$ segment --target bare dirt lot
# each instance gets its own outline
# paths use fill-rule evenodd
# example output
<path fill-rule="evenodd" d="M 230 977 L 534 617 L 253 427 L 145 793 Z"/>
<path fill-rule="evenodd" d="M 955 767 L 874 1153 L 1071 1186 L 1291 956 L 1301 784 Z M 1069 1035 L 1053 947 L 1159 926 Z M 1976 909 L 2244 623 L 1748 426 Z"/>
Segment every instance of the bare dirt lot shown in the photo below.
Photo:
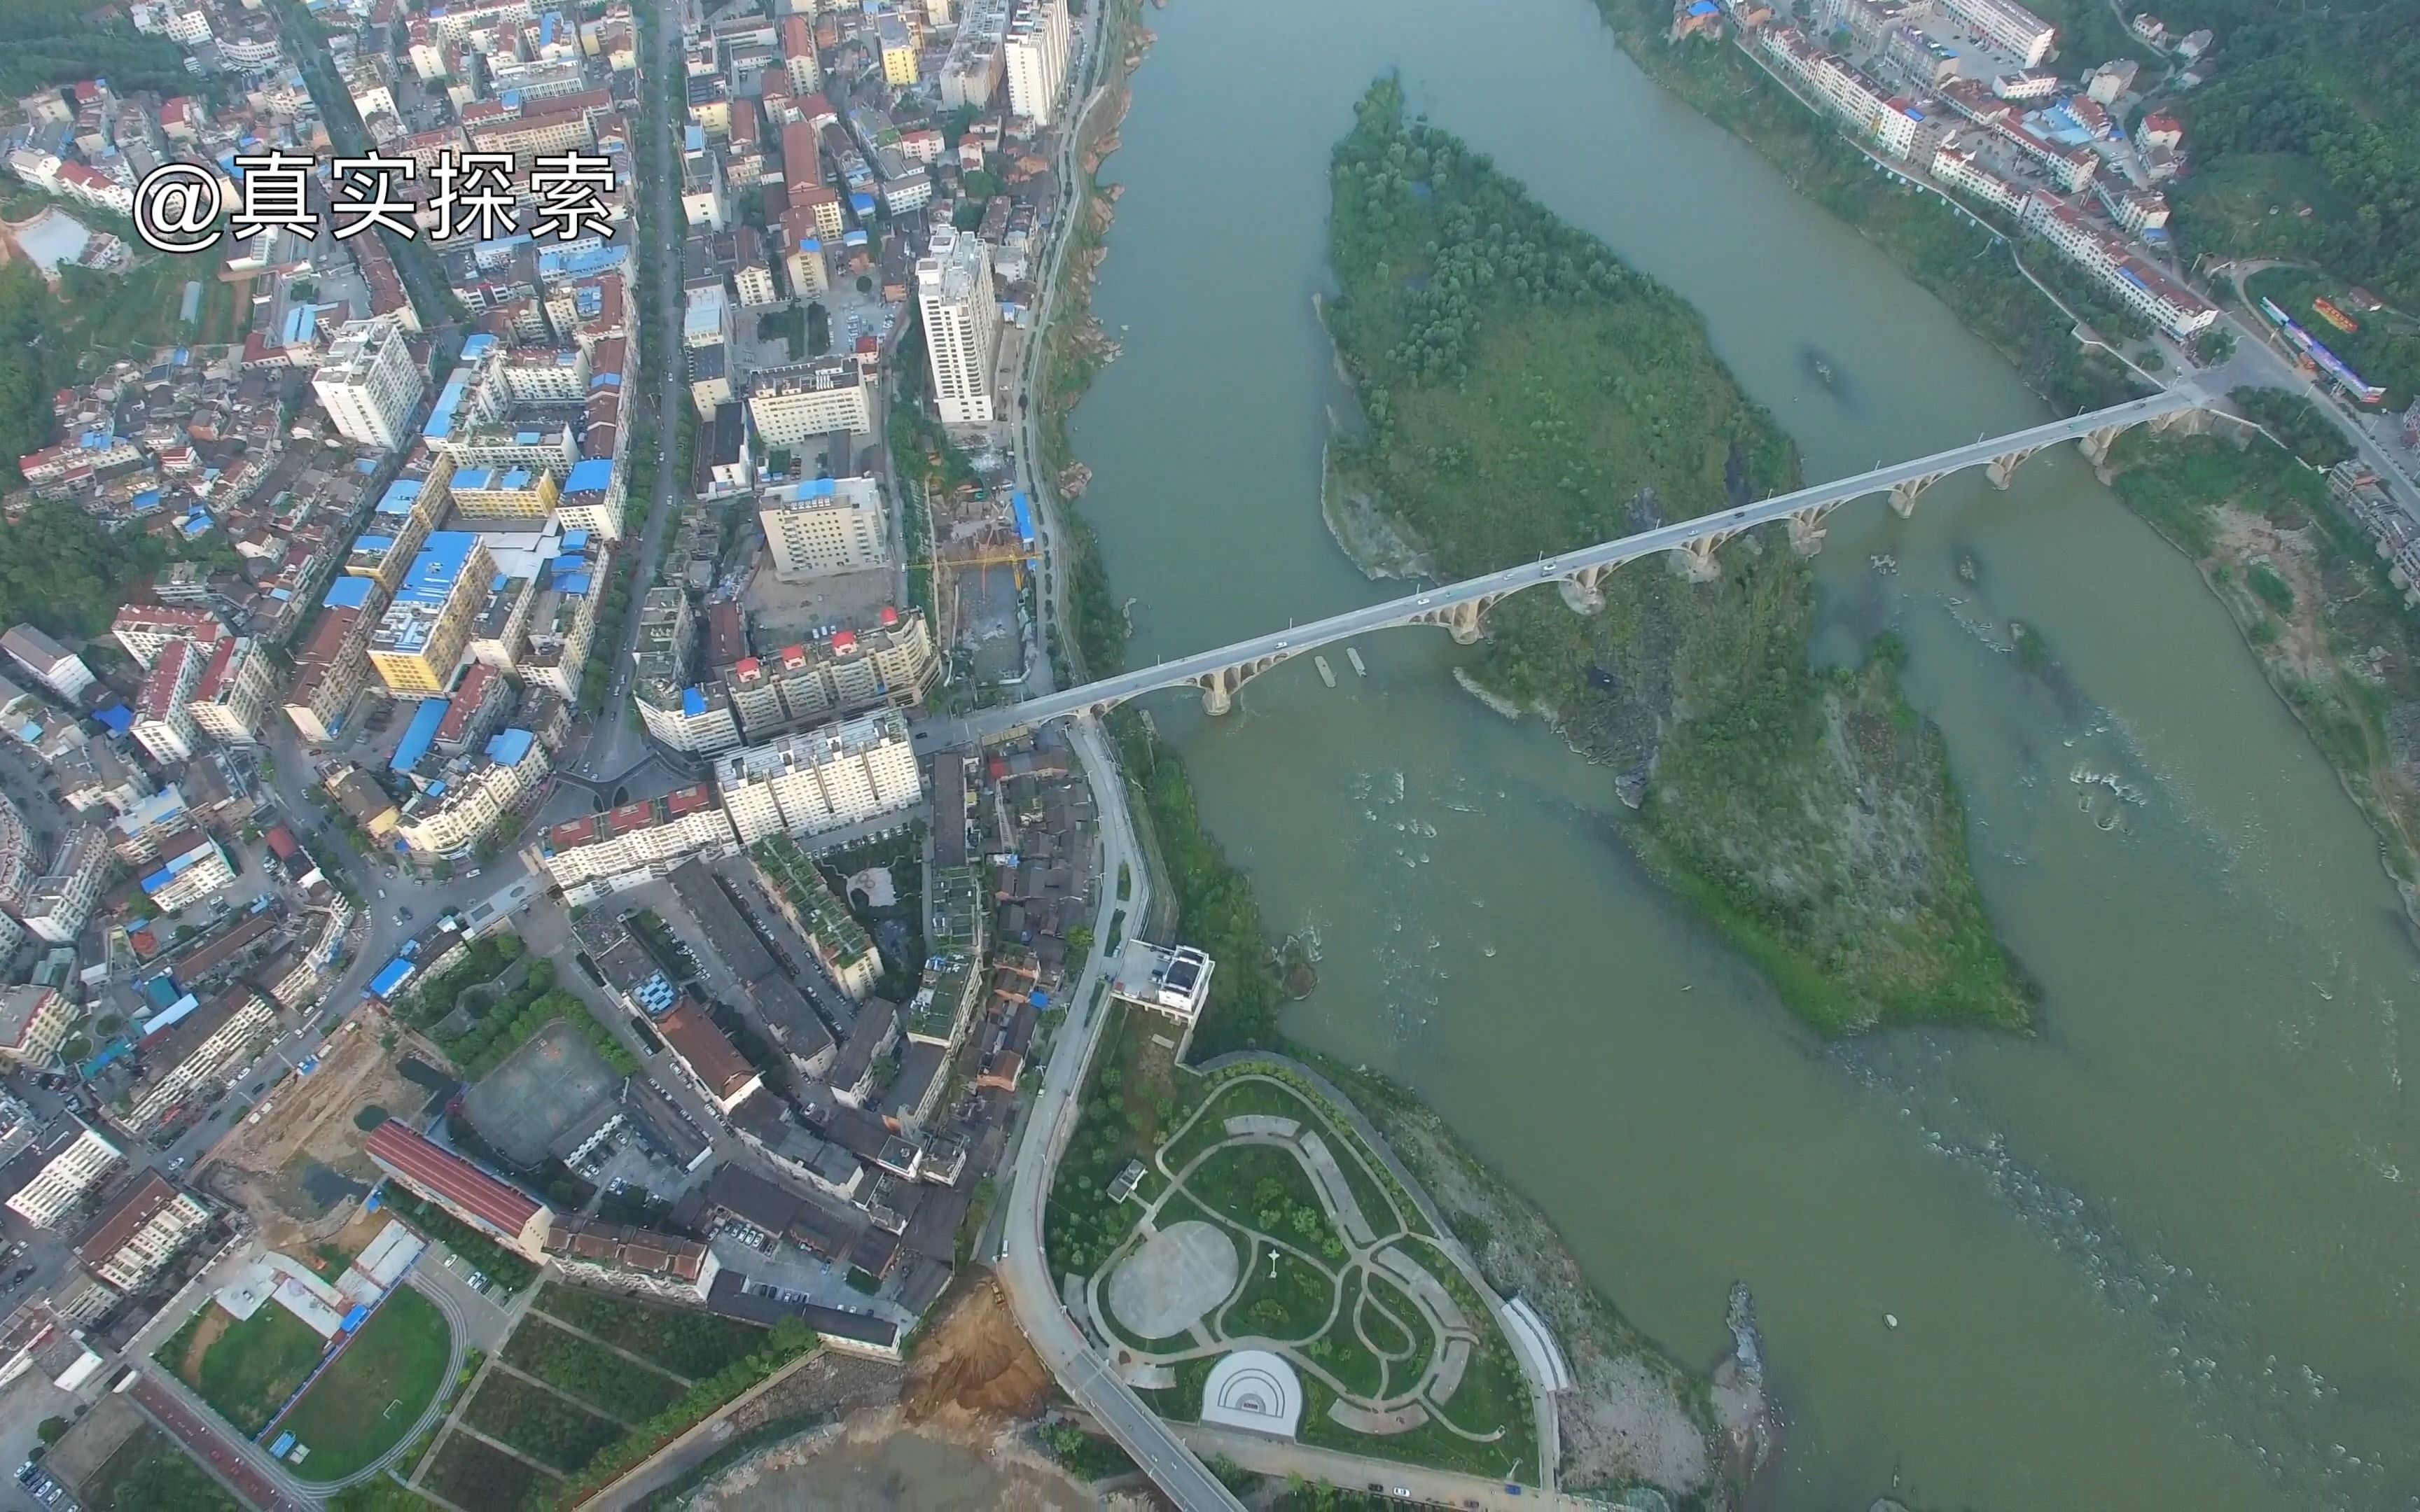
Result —
<path fill-rule="evenodd" d="M 357 1016 L 326 1042 L 318 1070 L 310 1077 L 288 1077 L 263 1097 L 270 1109 L 257 1123 L 239 1123 L 199 1164 L 198 1185 L 246 1209 L 259 1225 L 262 1242 L 272 1249 L 309 1244 L 329 1238 L 350 1220 L 359 1188 L 377 1179 L 376 1169 L 360 1151 L 365 1135 L 354 1117 L 371 1104 L 397 1114 L 416 1110 L 428 1099 L 428 1090 L 405 1078 L 396 1068 L 401 1056 L 413 1053 L 435 1062 L 435 1050 L 407 1031 L 393 1055 L 380 1049 L 380 1025 Z"/>
<path fill-rule="evenodd" d="M 909 1422 L 965 1423 L 975 1418 L 1018 1421 L 1039 1414 L 1052 1381 L 1047 1370 L 1018 1328 L 997 1284 L 986 1275 L 977 1275 L 958 1290 L 916 1352 L 902 1405 Z"/>

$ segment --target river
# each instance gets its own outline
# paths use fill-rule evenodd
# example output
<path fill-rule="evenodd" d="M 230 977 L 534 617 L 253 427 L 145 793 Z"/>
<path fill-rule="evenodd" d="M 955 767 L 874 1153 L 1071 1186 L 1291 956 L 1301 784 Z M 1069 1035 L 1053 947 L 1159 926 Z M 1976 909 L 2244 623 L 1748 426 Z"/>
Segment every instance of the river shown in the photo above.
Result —
<path fill-rule="evenodd" d="M 1752 1285 L 1792 1427 L 1761 1505 L 1860 1507 L 1886 1489 L 1940 1506 L 2383 1507 L 2420 1504 L 2420 1337 L 2410 1285 L 2420 1232 L 2410 1179 L 2420 1158 L 2398 1018 L 2417 964 L 2367 831 L 2192 571 L 2064 450 L 2037 459 L 2005 496 L 1970 474 L 1937 487 L 1906 523 L 1871 500 L 1837 515 L 1820 567 L 1826 657 L 1888 624 L 1911 644 L 1910 693 L 1945 729 L 1993 918 L 2045 994 L 2039 1040 L 1908 1031 L 1830 1046 L 1802 1031 L 1741 961 L 1639 873 L 1606 824 L 1610 783 L 1537 724 L 1490 715 L 1446 675 L 1462 653 L 1426 630 L 1365 640 L 1366 680 L 1333 648 L 1334 691 L 1299 661 L 1257 681 L 1224 720 L 1163 694 L 1154 714 L 1192 764 L 1207 825 L 1253 877 L 1272 929 L 1318 931 L 1325 980 L 1289 1032 L 1415 1085 L 1495 1166 L 1541 1203 L 1627 1316 L 1695 1366 L 1719 1355 L 1728 1282 Z M 1379 596 L 1333 546 L 1317 515 L 1320 448 L 1340 388 L 1311 300 L 1325 285 L 1326 157 L 1373 74 L 1400 69 L 1413 101 L 1703 311 L 1721 356 L 1797 438 L 1812 480 L 2044 419 L 2009 366 L 1871 248 L 1634 69 L 1583 1 L 1179 0 L 1144 17 L 1158 33 L 1109 175 L 1126 183 L 1094 308 L 1124 350 L 1078 413 L 1073 433 L 1116 593 L 1138 597 L 1132 660 L 1182 653 Z M 2059 664 L 2049 679 L 2025 673 L 2009 649 L 2010 620 L 2038 627 Z M 1845 398 L 1811 376 L 1810 345 L 1839 370 Z"/>

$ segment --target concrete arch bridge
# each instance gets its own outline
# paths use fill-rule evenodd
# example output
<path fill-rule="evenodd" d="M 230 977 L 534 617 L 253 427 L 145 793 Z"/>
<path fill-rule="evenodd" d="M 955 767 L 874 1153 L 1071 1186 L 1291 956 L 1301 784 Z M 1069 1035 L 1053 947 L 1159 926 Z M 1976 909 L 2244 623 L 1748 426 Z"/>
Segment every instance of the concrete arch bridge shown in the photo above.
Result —
<path fill-rule="evenodd" d="M 2213 416 L 2234 419 L 2211 408 L 2209 396 L 2186 385 L 2154 395 L 1770 498 L 1741 508 L 1692 518 L 1248 640 L 966 717 L 956 733 L 968 739 L 993 740 L 1069 714 L 1100 714 L 1138 695 L 1181 686 L 1197 687 L 1210 714 L 1226 714 L 1245 683 L 1284 661 L 1365 632 L 1397 625 L 1435 625 L 1465 644 L 1479 640 L 1487 612 L 1512 594 L 1552 582 L 1575 611 L 1591 612 L 1603 604 L 1600 585 L 1606 575 L 1641 558 L 1671 552 L 1676 569 L 1699 581 L 1718 577 L 1717 550 L 1738 534 L 1777 521 L 1786 523 L 1792 548 L 1807 556 L 1820 549 L 1831 512 L 1856 499 L 1884 494 L 1901 517 L 1911 516 L 1922 495 L 1942 479 L 1967 469 L 1981 467 L 1993 486 L 2006 490 L 2024 463 L 2050 446 L 2072 440 L 2097 466 L 2121 436 L 2135 426 L 2206 428 Z"/>

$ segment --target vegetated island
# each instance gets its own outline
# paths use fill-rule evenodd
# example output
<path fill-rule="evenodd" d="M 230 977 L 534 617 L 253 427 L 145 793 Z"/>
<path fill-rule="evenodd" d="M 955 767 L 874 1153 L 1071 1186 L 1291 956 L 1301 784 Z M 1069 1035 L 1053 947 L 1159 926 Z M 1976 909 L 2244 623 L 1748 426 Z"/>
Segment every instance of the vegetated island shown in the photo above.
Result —
<path fill-rule="evenodd" d="M 1581 615 L 1543 589 L 1508 599 L 1492 610 L 1484 651 L 1467 674 L 1495 702 L 1546 713 L 1578 750 L 1613 767 L 1616 791 L 1637 811 L 1620 826 L 1644 861 L 1766 972 L 1792 1009 L 1826 1034 L 1926 1020 L 2029 1028 L 2032 988 L 1993 933 L 1967 856 L 1964 822 L 1938 732 L 1914 713 L 1898 682 L 1903 649 L 1885 635 L 1862 667 L 1818 672 L 1809 666 L 1812 579 L 1779 528 L 1740 536 L 1718 554 L 1719 577 L 1700 583 L 1644 562 L 1605 579 L 1602 608 Z M 1333 160 L 1330 254 L 1341 290 L 1326 321 L 1368 422 L 1366 433 L 1331 445 L 1328 513 L 1379 520 L 1440 578 L 1462 579 L 1785 490 L 1799 482 L 1795 448 L 1769 415 L 1740 393 L 1688 304 L 1532 200 L 1519 184 L 1443 130 L 1404 120 L 1400 85 L 1389 77 L 1373 84 Z"/>

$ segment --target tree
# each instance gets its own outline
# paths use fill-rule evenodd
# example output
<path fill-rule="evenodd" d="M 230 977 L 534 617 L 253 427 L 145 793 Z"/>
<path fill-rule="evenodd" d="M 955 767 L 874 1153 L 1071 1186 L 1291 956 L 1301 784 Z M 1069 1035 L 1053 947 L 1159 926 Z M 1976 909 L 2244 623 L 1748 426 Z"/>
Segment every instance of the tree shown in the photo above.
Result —
<path fill-rule="evenodd" d="M 43 1419 L 37 1428 L 38 1439 L 46 1446 L 56 1443 L 70 1429 L 72 1426 L 70 1420 L 64 1417 L 54 1416 Z"/>

